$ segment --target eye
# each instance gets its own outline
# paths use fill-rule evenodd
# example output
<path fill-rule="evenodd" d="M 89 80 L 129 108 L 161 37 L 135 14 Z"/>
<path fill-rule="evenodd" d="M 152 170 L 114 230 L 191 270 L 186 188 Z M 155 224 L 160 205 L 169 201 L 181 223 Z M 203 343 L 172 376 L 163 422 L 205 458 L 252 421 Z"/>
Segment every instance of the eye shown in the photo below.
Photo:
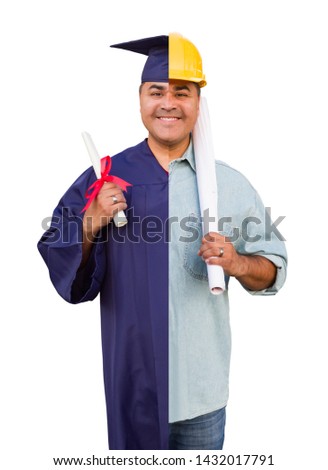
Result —
<path fill-rule="evenodd" d="M 162 96 L 162 93 L 159 91 L 153 91 L 152 93 L 151 91 L 151 96 L 158 97 Z"/>
<path fill-rule="evenodd" d="M 189 97 L 187 96 L 189 95 L 185 92 L 179 92 L 175 95 L 179 98 Z"/>

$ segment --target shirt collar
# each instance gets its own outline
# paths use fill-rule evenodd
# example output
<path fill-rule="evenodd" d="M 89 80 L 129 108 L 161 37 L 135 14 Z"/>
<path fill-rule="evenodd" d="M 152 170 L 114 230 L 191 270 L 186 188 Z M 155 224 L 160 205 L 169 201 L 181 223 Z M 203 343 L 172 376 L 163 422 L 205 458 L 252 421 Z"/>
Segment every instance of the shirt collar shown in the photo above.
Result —
<path fill-rule="evenodd" d="M 196 168 L 195 161 L 193 145 L 192 139 L 190 139 L 190 141 L 189 145 L 184 154 L 180 157 L 181 158 L 174 160 L 178 162 L 181 161 L 186 160 L 194 171 L 196 172 Z"/>

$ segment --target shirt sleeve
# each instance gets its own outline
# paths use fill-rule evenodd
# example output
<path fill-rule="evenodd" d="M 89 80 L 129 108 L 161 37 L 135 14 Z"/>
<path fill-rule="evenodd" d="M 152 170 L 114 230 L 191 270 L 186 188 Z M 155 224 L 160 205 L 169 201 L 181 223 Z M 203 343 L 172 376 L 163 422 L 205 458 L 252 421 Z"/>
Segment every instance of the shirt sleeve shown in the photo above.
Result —
<path fill-rule="evenodd" d="M 269 260 L 276 266 L 277 270 L 276 278 L 274 284 L 270 287 L 263 290 L 257 291 L 250 290 L 243 286 L 251 295 L 275 295 L 285 283 L 287 272 L 287 254 L 283 236 L 278 228 L 278 224 L 272 222 L 269 208 L 265 208 L 262 201 L 254 189 L 254 203 L 251 210 L 241 222 L 239 242 L 236 247 L 237 251 L 241 254 L 250 255 L 257 255 L 265 257 Z"/>
<path fill-rule="evenodd" d="M 81 211 L 85 204 L 84 194 L 89 186 L 96 179 L 91 170 L 87 170 L 69 189 L 62 198 L 54 211 L 49 229 L 43 235 L 38 244 L 38 249 L 48 268 L 51 281 L 61 297 L 71 303 L 77 303 L 92 300 L 98 295 L 105 272 L 105 260 L 103 243 L 100 238 L 94 245 L 89 259 L 84 269 L 79 270 L 82 257 L 82 225 L 83 215 Z"/>

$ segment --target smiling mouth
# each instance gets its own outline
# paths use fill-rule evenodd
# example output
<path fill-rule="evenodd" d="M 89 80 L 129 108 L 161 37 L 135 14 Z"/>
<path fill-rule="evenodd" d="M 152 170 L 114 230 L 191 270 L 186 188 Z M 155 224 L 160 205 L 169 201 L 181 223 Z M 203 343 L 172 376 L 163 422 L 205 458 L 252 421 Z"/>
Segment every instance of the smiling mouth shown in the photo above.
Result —
<path fill-rule="evenodd" d="M 181 118 L 175 117 L 171 117 L 173 116 L 168 117 L 164 116 L 161 116 L 157 118 L 162 121 L 171 122 L 177 121 Z"/>

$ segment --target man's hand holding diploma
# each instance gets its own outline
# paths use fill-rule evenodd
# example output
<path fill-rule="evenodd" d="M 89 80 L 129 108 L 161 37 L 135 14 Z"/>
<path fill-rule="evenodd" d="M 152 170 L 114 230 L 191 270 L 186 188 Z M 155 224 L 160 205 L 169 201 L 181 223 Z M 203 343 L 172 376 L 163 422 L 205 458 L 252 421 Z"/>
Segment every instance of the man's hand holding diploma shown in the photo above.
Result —
<path fill-rule="evenodd" d="M 127 209 L 126 199 L 120 186 L 111 182 L 105 182 L 99 192 L 85 212 L 83 219 L 83 236 L 82 259 L 81 267 L 83 267 L 87 261 L 92 248 L 92 244 L 97 233 L 104 227 L 110 223 L 116 213 Z"/>

